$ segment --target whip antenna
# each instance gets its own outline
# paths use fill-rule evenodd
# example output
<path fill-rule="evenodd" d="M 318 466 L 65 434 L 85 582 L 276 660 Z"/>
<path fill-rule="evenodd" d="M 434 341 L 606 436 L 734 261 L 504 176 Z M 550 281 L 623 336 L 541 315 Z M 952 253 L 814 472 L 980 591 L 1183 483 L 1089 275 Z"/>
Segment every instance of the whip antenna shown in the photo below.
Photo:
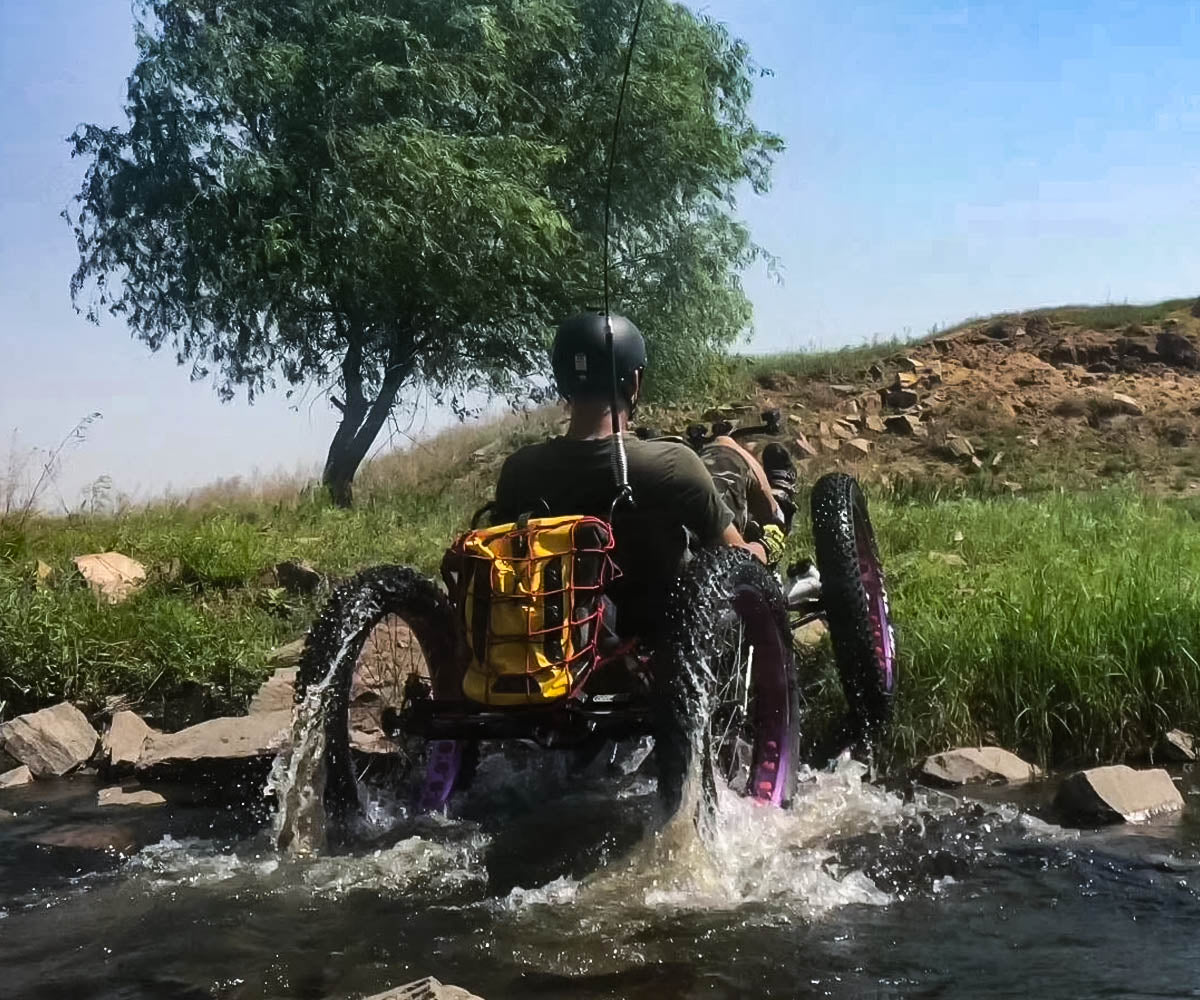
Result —
<path fill-rule="evenodd" d="M 628 479 L 628 463 L 620 427 L 617 370 L 610 307 L 610 239 L 613 177 L 623 109 L 638 34 L 641 24 L 645 0 L 639 0 L 630 34 L 622 79 L 619 92 L 608 159 L 605 194 L 603 244 L 603 297 L 606 347 L 609 358 L 611 385 L 610 409 L 612 426 L 614 474 L 617 482 L 618 494 L 613 503 L 613 511 L 623 501 L 632 502 L 632 491 Z"/>

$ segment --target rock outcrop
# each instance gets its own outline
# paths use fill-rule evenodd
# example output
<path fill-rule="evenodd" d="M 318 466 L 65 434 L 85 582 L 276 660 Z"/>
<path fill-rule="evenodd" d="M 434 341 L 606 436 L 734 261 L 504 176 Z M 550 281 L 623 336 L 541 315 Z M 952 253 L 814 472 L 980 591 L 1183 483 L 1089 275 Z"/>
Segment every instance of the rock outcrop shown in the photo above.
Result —
<path fill-rule="evenodd" d="M 48 708 L 20 716 L 0 726 L 0 740 L 7 754 L 27 766 L 35 777 L 60 776 L 68 773 L 89 760 L 96 751 L 99 736 L 82 712 L 67 701 Z"/>
<path fill-rule="evenodd" d="M 920 771 L 922 777 L 942 785 L 957 786 L 972 783 L 1004 783 L 1013 784 L 1024 783 L 1042 776 L 1042 771 L 1038 767 L 1022 760 L 1007 750 L 994 746 L 958 748 L 932 755 L 925 760 Z"/>
<path fill-rule="evenodd" d="M 1128 822 L 1132 823 L 1143 822 L 1157 815 L 1181 810 L 1184 804 L 1182 796 L 1167 771 L 1163 769 L 1136 770 L 1124 765 L 1113 765 L 1076 772 L 1062 782 L 1055 799 L 1055 806 L 1069 820 L 1086 823 Z"/>

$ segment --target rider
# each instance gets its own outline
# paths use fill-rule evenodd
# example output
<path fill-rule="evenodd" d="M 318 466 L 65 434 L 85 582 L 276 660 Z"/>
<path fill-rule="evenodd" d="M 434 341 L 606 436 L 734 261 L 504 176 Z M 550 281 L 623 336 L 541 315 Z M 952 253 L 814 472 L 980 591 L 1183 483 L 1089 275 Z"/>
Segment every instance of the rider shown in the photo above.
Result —
<path fill-rule="evenodd" d="M 611 316 L 613 359 L 609 355 L 604 314 L 583 312 L 564 321 L 558 328 L 552 351 L 552 365 L 558 391 L 570 406 L 570 423 L 564 436 L 521 448 L 505 461 L 497 483 L 493 517 L 498 524 L 515 520 L 524 513 L 555 515 L 573 513 L 609 518 L 617 492 L 614 469 L 611 406 L 615 392 L 635 511 L 684 527 L 697 547 L 734 546 L 746 549 L 763 563 L 775 564 L 783 552 L 784 518 L 775 518 L 753 543 L 746 540 L 745 491 L 726 490 L 691 448 L 681 442 L 661 439 L 642 440 L 625 430 L 639 398 L 646 361 L 645 341 L 636 326 L 625 317 Z M 743 457 L 761 471 L 753 457 L 742 451 Z M 614 362 L 617 384 L 612 386 Z"/>

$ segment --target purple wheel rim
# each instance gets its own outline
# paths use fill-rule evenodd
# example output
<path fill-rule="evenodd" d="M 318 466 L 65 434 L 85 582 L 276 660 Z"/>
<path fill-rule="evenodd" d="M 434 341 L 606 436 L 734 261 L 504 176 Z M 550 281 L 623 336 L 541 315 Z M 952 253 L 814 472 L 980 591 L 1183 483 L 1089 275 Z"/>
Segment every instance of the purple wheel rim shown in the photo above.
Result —
<path fill-rule="evenodd" d="M 463 742 L 458 740 L 435 740 L 426 744 L 427 759 L 425 777 L 416 797 L 415 810 L 422 813 L 440 810 L 450 798 L 462 766 L 463 754 Z"/>
<path fill-rule="evenodd" d="M 878 668 L 881 672 L 885 694 L 893 694 L 895 678 L 895 645 L 883 572 L 877 553 L 872 531 L 865 518 L 856 510 L 854 519 L 856 554 L 860 576 L 868 601 L 868 614 L 872 630 L 874 646 Z"/>
<path fill-rule="evenodd" d="M 780 807 L 784 803 L 793 762 L 790 736 L 793 724 L 785 654 L 776 624 L 767 607 L 748 590 L 734 595 L 733 606 L 743 623 L 747 638 L 754 646 L 754 659 L 750 669 L 751 705 L 750 721 L 752 726 L 750 778 L 745 795 L 759 802 Z"/>

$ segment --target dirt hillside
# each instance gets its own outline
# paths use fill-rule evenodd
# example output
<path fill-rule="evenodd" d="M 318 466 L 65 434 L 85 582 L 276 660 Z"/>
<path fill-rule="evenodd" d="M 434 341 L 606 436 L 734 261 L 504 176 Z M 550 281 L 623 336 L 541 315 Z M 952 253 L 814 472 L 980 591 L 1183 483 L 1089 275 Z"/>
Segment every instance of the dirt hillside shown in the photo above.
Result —
<path fill-rule="evenodd" d="M 860 370 L 831 372 L 828 379 L 759 368 L 750 397 L 703 413 L 654 413 L 659 426 L 679 432 L 691 421 L 729 419 L 737 428 L 760 424 L 759 411 L 777 406 L 784 415 L 783 437 L 809 477 L 840 467 L 870 481 L 977 484 L 1012 491 L 1053 486 L 1088 486 L 1128 474 L 1154 492 L 1200 493 L 1200 326 L 1199 309 L 1183 305 L 1153 321 L 1095 330 L 1087 321 L 1090 313 L 1112 322 L 1104 310 L 1062 310 L 1007 316 L 974 322 L 880 358 Z"/>

